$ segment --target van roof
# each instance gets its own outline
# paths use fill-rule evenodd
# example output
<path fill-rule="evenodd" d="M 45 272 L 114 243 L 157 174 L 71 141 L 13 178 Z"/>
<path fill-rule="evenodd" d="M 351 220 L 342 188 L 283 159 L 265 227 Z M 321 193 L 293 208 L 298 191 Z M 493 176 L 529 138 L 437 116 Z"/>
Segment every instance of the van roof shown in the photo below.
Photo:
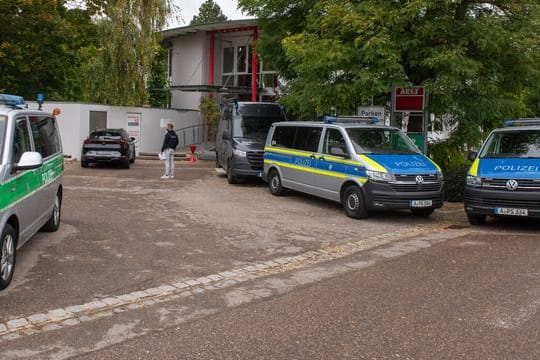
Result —
<path fill-rule="evenodd" d="M 391 126 L 375 124 L 351 123 L 341 123 L 337 122 L 333 123 L 329 123 L 321 121 L 286 121 L 282 122 L 277 122 L 272 125 L 279 126 L 324 126 L 328 127 L 351 128 L 369 128 L 392 129 L 399 129 Z"/>

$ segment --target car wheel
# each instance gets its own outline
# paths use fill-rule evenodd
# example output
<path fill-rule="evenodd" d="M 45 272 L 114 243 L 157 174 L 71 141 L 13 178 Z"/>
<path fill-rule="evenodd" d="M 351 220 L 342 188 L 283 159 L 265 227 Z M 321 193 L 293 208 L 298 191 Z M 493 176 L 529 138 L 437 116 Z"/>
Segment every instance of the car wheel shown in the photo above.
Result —
<path fill-rule="evenodd" d="M 484 224 L 486 219 L 486 215 L 470 214 L 468 213 L 467 215 L 469 223 L 472 225 L 482 225 Z"/>
<path fill-rule="evenodd" d="M 270 191 L 272 195 L 279 196 L 284 194 L 285 189 L 283 188 L 281 179 L 279 174 L 277 170 L 273 169 L 269 172 L 268 178 L 268 182 Z"/>
<path fill-rule="evenodd" d="M 364 200 L 362 193 L 358 186 L 354 185 L 349 185 L 345 190 L 343 194 L 342 203 L 345 212 L 347 216 L 358 219 L 367 217 L 368 213 L 365 207 Z"/>
<path fill-rule="evenodd" d="M 434 211 L 436 209 L 412 209 L 410 210 L 413 215 L 420 217 L 427 217 L 431 215 Z"/>
<path fill-rule="evenodd" d="M 88 168 L 89 164 L 88 161 L 81 161 L 81 167 L 84 168 Z"/>
<path fill-rule="evenodd" d="M 60 192 L 59 191 L 56 195 L 53 208 L 52 213 L 49 219 L 42 228 L 42 230 L 48 232 L 52 232 L 57 231 L 60 225 L 61 213 L 61 206 L 62 200 Z"/>
<path fill-rule="evenodd" d="M 232 170 L 229 165 L 229 167 L 227 169 L 227 180 L 229 184 L 236 184 L 238 183 L 238 179 L 237 177 L 233 175 Z"/>
<path fill-rule="evenodd" d="M 16 260 L 16 235 L 12 225 L 6 224 L 2 232 L 0 240 L 0 290 L 6 288 L 10 283 L 12 279 L 14 272 Z"/>

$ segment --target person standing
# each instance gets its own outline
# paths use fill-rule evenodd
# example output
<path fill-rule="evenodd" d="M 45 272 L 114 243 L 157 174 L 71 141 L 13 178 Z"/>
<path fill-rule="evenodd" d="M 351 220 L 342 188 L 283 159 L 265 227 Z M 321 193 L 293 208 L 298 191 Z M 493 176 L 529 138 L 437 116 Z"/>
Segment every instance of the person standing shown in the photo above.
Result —
<path fill-rule="evenodd" d="M 170 179 L 174 178 L 174 152 L 178 144 L 178 136 L 174 130 L 174 126 L 172 123 L 168 123 L 166 128 L 166 132 L 161 150 L 161 152 L 165 154 L 165 174 L 160 178 L 165 179 Z"/>

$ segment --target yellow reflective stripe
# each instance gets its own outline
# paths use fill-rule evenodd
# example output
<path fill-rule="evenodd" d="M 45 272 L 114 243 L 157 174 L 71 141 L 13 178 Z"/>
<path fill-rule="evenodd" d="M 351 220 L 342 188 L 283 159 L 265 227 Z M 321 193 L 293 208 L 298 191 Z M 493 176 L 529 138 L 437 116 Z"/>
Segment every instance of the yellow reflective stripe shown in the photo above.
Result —
<path fill-rule="evenodd" d="M 366 162 L 366 163 L 370 168 L 370 170 L 378 171 L 381 172 L 386 173 L 388 172 L 387 169 L 367 156 L 365 155 L 359 155 L 360 159 Z"/>
<path fill-rule="evenodd" d="M 308 152 L 291 150 L 287 149 L 271 147 L 265 147 L 263 151 L 273 152 L 291 155 L 304 156 L 309 156 L 313 154 L 313 152 Z M 361 166 L 365 165 L 357 161 L 343 159 L 343 158 L 332 156 L 333 155 L 322 154 L 326 160 L 350 165 Z"/>
<path fill-rule="evenodd" d="M 425 156 L 437 169 L 441 174 L 442 172 L 442 171 L 440 167 L 431 159 L 427 156 Z"/>
<path fill-rule="evenodd" d="M 281 167 L 286 168 L 297 170 L 310 173 L 334 177 L 338 178 L 343 179 L 349 178 L 350 177 L 346 174 L 335 172 L 311 168 L 277 161 L 269 160 L 265 159 L 263 163 L 270 165 L 277 165 Z M 355 177 L 363 184 L 367 182 L 367 178 L 359 177 Z"/>
<path fill-rule="evenodd" d="M 469 174 L 473 176 L 477 176 L 478 172 L 479 164 L 479 159 L 475 159 L 469 170 Z"/>

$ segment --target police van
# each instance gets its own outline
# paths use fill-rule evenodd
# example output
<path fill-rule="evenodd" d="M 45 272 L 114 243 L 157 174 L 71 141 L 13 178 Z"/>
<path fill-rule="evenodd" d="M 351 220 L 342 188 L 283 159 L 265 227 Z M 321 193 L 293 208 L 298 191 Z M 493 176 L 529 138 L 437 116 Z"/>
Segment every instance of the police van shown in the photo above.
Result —
<path fill-rule="evenodd" d="M 0 205 L 0 289 L 6 288 L 12 280 L 15 267 L 17 250 L 29 240 L 38 230 L 55 231 L 59 228 L 62 198 L 62 178 L 64 163 L 60 138 L 55 116 L 60 111 L 51 114 L 38 110 L 30 110 L 24 107 L 24 98 L 17 96 L 0 94 L 0 186 L 1 190 Z"/>
<path fill-rule="evenodd" d="M 353 218 L 365 218 L 370 211 L 398 209 L 408 209 L 415 215 L 428 216 L 437 208 L 443 206 L 443 177 L 440 168 L 420 151 L 404 133 L 397 128 L 377 124 L 377 118 L 349 117 L 326 117 L 324 122 L 286 122 L 274 123 L 270 129 L 265 146 L 263 179 L 268 183 L 270 191 L 273 195 L 282 195 L 287 188 L 341 203 L 346 214 Z"/>
<path fill-rule="evenodd" d="M 505 122 L 505 127 L 493 130 L 487 138 L 478 153 L 474 152 L 469 154 L 469 160 L 473 161 L 467 175 L 464 198 L 464 206 L 470 223 L 474 225 L 480 225 L 484 223 L 487 216 L 500 217 L 540 217 L 540 118 L 509 120 Z"/>

